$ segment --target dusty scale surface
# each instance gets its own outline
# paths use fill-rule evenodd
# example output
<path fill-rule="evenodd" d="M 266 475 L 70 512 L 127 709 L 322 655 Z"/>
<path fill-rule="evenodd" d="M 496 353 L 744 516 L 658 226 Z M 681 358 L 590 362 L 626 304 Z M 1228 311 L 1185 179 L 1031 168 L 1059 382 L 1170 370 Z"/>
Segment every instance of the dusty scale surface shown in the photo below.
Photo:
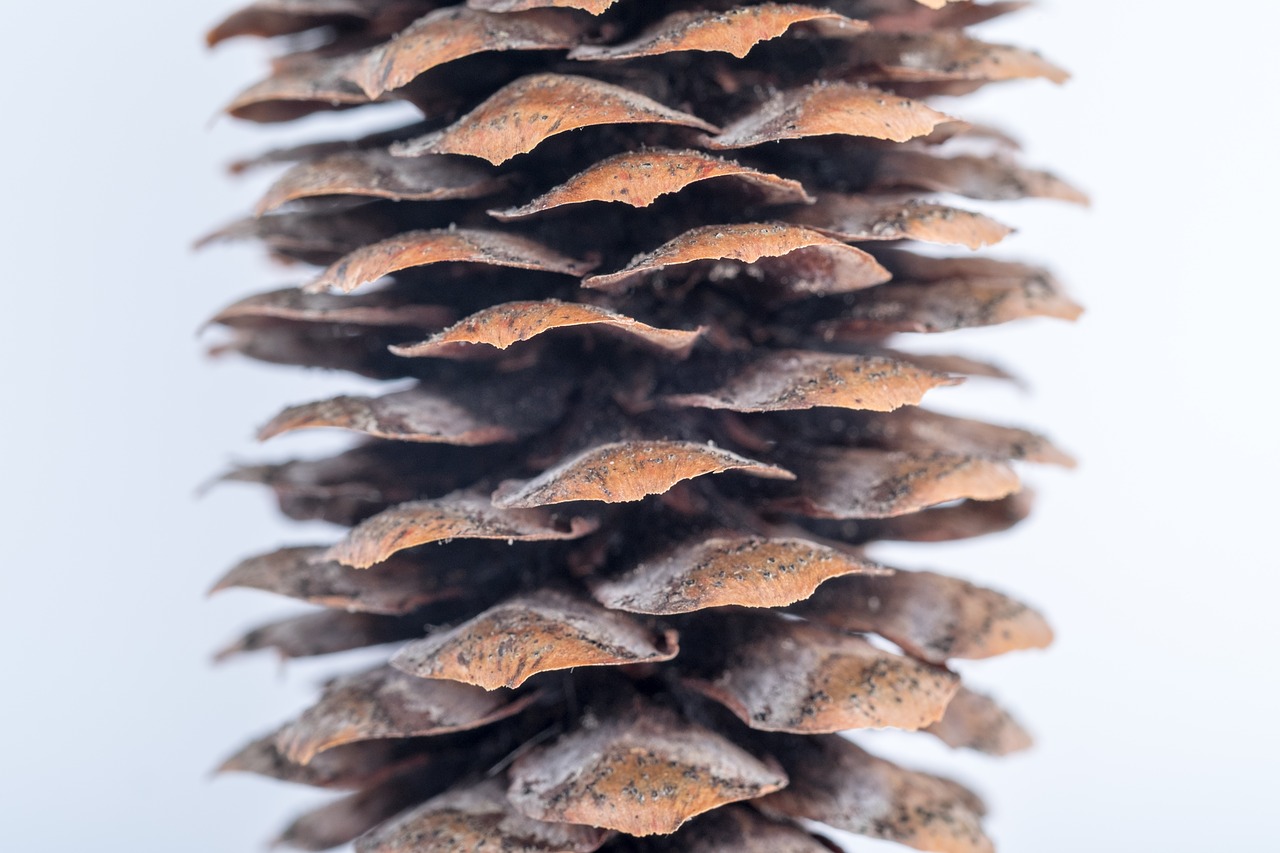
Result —
<path fill-rule="evenodd" d="M 250 35 L 280 46 L 266 77 L 231 100 L 229 114 L 264 125 L 393 99 L 421 109 L 420 123 L 359 138 L 269 151 L 235 168 L 286 167 L 253 214 L 209 239 L 255 239 L 296 271 L 299 287 L 249 296 L 217 314 L 223 353 L 398 381 L 393 392 L 295 404 L 266 421 L 261 438 L 317 427 L 351 431 L 355 443 L 339 456 L 241 468 L 226 477 L 271 488 L 286 515 L 345 527 L 333 540 L 247 558 L 215 586 L 262 589 L 316 604 L 313 614 L 261 627 L 227 646 L 224 657 L 269 648 L 290 659 L 386 644 L 387 664 L 334 679 L 309 710 L 235 753 L 223 767 L 346 792 L 286 827 L 281 841 L 311 851 L 353 843 L 359 853 L 426 851 L 650 851 L 807 853 L 833 849 L 820 824 L 939 853 L 987 852 L 981 799 L 953 781 L 873 757 L 837 732 L 881 726 L 915 730 L 953 746 L 1001 754 L 1028 747 L 1029 736 L 994 700 L 965 687 L 948 663 L 1048 645 L 1052 633 L 1042 616 L 1005 594 L 935 572 L 884 567 L 866 554 L 879 541 L 946 541 L 1003 531 L 1030 511 L 1014 463 L 1071 465 L 1071 458 L 1031 431 L 936 414 L 918 404 L 969 378 L 1006 382 L 1004 370 L 963 357 L 911 355 L 908 337 L 1045 316 L 1073 320 L 1080 310 L 1045 269 L 969 253 L 1002 240 L 1011 229 L 963 206 L 963 199 L 1083 198 L 1060 178 L 1022 165 L 1008 136 L 932 107 L 931 99 L 1022 77 L 1062 82 L 1064 72 L 1029 50 L 981 42 L 964 29 L 1025 5 L 924 0 L 838 0 L 817 4 L 677 0 L 260 0 L 214 27 L 209 42 Z"/>

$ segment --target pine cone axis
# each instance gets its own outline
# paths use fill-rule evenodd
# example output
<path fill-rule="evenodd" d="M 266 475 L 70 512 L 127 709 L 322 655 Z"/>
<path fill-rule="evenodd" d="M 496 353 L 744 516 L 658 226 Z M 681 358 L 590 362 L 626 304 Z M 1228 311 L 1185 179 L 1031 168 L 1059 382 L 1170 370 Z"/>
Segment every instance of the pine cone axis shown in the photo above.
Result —
<path fill-rule="evenodd" d="M 930 100 L 1017 78 L 1066 78 L 1036 53 L 974 39 L 964 28 L 1025 5 L 924 0 L 836 0 L 820 5 L 679 0 L 260 0 L 217 25 L 209 41 L 256 35 L 284 45 L 268 76 L 232 100 L 230 114 L 264 124 L 402 99 L 422 111 L 421 122 L 355 139 L 272 150 L 235 167 L 287 166 L 251 217 L 221 229 L 210 240 L 253 238 L 304 273 L 298 287 L 248 296 L 214 317 L 227 334 L 217 351 L 393 381 L 395 391 L 294 404 L 266 422 L 261 438 L 316 427 L 350 431 L 356 443 L 337 456 L 239 468 L 225 478 L 269 487 L 287 516 L 344 526 L 339 539 L 248 558 L 215 586 L 256 588 L 317 604 L 315 612 L 252 630 L 220 655 L 271 648 L 288 659 L 388 644 L 387 664 L 333 679 L 308 711 L 230 757 L 223 767 L 347 793 L 294 821 L 280 840 L 313 851 L 354 842 L 359 853 L 426 851 L 818 851 L 835 849 L 818 824 L 941 853 L 987 852 L 982 802 L 962 785 L 874 757 L 836 732 L 880 726 L 922 731 L 952 746 L 1002 755 L 1028 746 L 1028 734 L 993 700 L 964 686 L 947 664 L 1048 645 L 1052 633 L 1040 614 L 1003 594 L 936 572 L 887 568 L 866 556 L 877 541 L 947 541 L 1005 530 L 1030 511 L 1013 463 L 1073 464 L 1037 433 L 934 413 L 918 404 L 969 377 L 1009 378 L 996 367 L 957 356 L 917 355 L 894 348 L 896 333 L 936 333 L 1043 316 L 1073 320 L 1080 311 L 1045 269 L 917 244 L 977 249 L 1000 241 L 1010 229 L 949 199 L 1082 198 L 1058 177 L 1020 165 L 1007 136 L 940 111 Z"/>

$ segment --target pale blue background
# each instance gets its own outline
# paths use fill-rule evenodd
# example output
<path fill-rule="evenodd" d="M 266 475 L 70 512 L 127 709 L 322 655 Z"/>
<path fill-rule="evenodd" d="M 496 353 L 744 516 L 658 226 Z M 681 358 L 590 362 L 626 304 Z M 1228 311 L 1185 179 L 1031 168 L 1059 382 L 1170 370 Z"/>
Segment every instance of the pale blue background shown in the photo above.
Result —
<path fill-rule="evenodd" d="M 919 738 L 867 737 L 870 746 L 974 781 L 996 806 L 989 826 L 1007 852 L 1272 850 L 1277 764 L 1275 485 L 1280 479 L 1276 431 L 1277 70 L 1273 5 L 1062 0 L 987 29 L 989 36 L 1038 46 L 1079 73 L 1065 90 L 1038 83 L 999 87 L 964 107 L 965 115 L 998 120 L 1024 136 L 1033 162 L 1053 165 L 1095 191 L 1091 214 L 1038 202 L 995 209 L 1022 230 L 1005 252 L 1052 261 L 1092 311 L 1076 328 L 1047 322 L 952 337 L 945 344 L 996 356 L 1034 380 L 1034 396 L 974 387 L 935 394 L 936 403 L 1048 428 L 1086 461 L 1079 473 L 1028 472 L 1042 496 L 1037 517 L 1007 538 L 883 553 L 908 565 L 944 568 L 1007 588 L 1047 608 L 1061 636 L 1055 650 L 965 668 L 977 684 L 995 689 L 1042 737 L 1038 752 L 1002 763 L 947 752 Z M 0 719 L 0 851 L 255 851 L 310 794 L 247 778 L 205 779 L 222 754 L 300 708 L 329 663 L 280 669 L 267 658 L 211 670 L 207 653 L 241 628 L 288 606 L 245 591 L 207 602 L 202 591 L 237 557 L 283 543 L 322 541 L 330 532 L 280 524 L 261 493 L 229 488 L 196 503 L 194 487 L 234 459 L 285 456 L 327 442 L 308 439 L 257 449 L 251 430 L 281 406 L 360 382 L 238 363 L 206 364 L 194 332 L 205 317 L 238 295 L 294 279 L 245 248 L 189 255 L 191 238 L 247 209 L 262 183 L 227 181 L 218 167 L 234 155 L 336 126 L 319 120 L 274 135 L 224 120 L 209 127 L 215 107 L 260 73 L 261 47 L 241 42 L 207 55 L 200 32 L 226 8 L 220 0 L 143 4 L 6 0 L 0 152 L 5 173 L 3 335 L 3 532 Z"/>

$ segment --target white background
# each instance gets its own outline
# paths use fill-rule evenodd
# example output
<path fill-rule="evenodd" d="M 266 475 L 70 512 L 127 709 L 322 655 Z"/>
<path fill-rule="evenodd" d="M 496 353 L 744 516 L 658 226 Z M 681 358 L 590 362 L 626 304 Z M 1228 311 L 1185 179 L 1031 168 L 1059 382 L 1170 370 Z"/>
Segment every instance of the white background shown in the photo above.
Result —
<path fill-rule="evenodd" d="M 1059 169 L 1093 191 L 1091 212 L 1036 202 L 1001 207 L 997 214 L 1022 228 L 1005 253 L 1051 261 L 1091 311 L 1074 327 L 1047 321 L 953 337 L 955 347 L 995 356 L 1034 381 L 1033 396 L 976 387 L 945 392 L 952 407 L 1046 428 L 1085 461 L 1077 473 L 1027 472 L 1041 497 L 1036 517 L 1011 535 L 962 545 L 885 551 L 905 565 L 944 568 L 1012 590 L 1048 611 L 1060 635 L 1054 650 L 965 668 L 977 684 L 997 691 L 1041 737 L 1037 751 L 1002 763 L 956 754 L 901 736 L 868 737 L 871 747 L 972 780 L 996 806 L 990 826 L 1004 852 L 1272 850 L 1280 690 L 1272 648 L 1279 570 L 1273 544 L 1280 464 L 1275 428 L 1277 129 L 1276 15 L 1269 4 L 1060 0 L 985 29 L 989 37 L 1037 46 L 1078 73 L 1063 90 L 1039 82 L 999 87 L 964 107 L 967 116 L 997 120 L 1022 135 L 1032 161 Z M 232 156 L 326 126 L 314 121 L 281 136 L 209 117 L 262 67 L 258 44 L 234 44 L 208 55 L 200 32 L 226 8 L 221 0 L 146 4 L 6 1 L 0 151 L 5 190 L 0 225 L 4 264 L 0 478 L 3 527 L 0 635 L 0 849 L 18 851 L 255 851 L 309 795 L 252 778 L 206 778 L 223 754 L 302 707 L 328 663 L 281 669 L 265 658 L 211 670 L 207 654 L 242 628 L 288 607 L 247 591 L 205 601 L 203 591 L 236 558 L 285 543 L 323 541 L 331 532 L 279 523 L 263 494 L 229 487 L 197 503 L 194 488 L 234 459 L 277 458 L 309 447 L 301 441 L 258 449 L 248 437 L 278 407 L 358 383 L 238 362 L 206 363 L 195 330 L 212 311 L 244 293 L 293 280 L 246 248 L 189 254 L 194 236 L 245 211 L 261 186 L 229 181 L 219 169 Z"/>

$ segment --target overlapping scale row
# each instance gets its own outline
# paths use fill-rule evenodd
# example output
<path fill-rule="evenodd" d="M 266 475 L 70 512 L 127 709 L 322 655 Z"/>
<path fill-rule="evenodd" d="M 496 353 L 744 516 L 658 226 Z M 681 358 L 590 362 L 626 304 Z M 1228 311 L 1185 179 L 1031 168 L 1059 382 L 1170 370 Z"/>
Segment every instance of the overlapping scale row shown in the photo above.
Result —
<path fill-rule="evenodd" d="M 1061 178 L 1021 163 L 1013 140 L 931 100 L 1018 78 L 1063 82 L 1065 72 L 1030 50 L 985 42 L 965 29 L 1025 4 L 960 0 L 832 0 L 823 4 L 702 0 L 258 0 L 213 28 L 208 41 L 257 36 L 279 47 L 266 76 L 230 100 L 229 114 L 264 124 L 398 100 L 418 108 L 419 122 L 358 137 L 266 151 L 233 167 L 280 170 L 252 216 L 217 230 L 206 241 L 253 239 L 290 265 L 297 286 L 246 296 L 213 316 L 223 335 L 212 351 L 386 380 L 386 391 L 297 403 L 264 417 L 261 438 L 323 427 L 352 435 L 352 446 L 335 456 L 239 467 L 222 479 L 268 486 L 286 516 L 346 527 L 334 540 L 250 556 L 213 587 L 259 589 L 314 604 L 316 611 L 257 628 L 226 646 L 222 657 L 268 648 L 293 658 L 385 644 L 386 664 L 335 678 L 309 710 L 231 756 L 221 768 L 348 792 L 293 821 L 278 840 L 311 851 L 353 843 L 359 853 L 450 851 L 814 851 L 837 849 L 816 824 L 941 853 L 990 851 L 980 799 L 957 783 L 875 758 L 837 733 L 883 726 L 924 732 L 951 746 L 999 755 L 1028 747 L 1030 736 L 997 701 L 966 685 L 948 663 L 1047 646 L 1053 633 L 1040 613 L 1003 593 L 937 572 L 891 568 L 874 560 L 877 541 L 937 542 L 990 534 L 1017 524 L 1031 508 L 1017 468 L 1026 463 L 1072 466 L 1072 458 L 1034 431 L 939 414 L 920 405 L 972 377 L 1010 379 L 1002 369 L 960 356 L 911 354 L 909 337 L 1041 317 L 1072 320 L 1082 311 L 1045 269 L 966 253 L 1001 242 L 1012 230 L 963 199 L 1085 199 Z"/>

